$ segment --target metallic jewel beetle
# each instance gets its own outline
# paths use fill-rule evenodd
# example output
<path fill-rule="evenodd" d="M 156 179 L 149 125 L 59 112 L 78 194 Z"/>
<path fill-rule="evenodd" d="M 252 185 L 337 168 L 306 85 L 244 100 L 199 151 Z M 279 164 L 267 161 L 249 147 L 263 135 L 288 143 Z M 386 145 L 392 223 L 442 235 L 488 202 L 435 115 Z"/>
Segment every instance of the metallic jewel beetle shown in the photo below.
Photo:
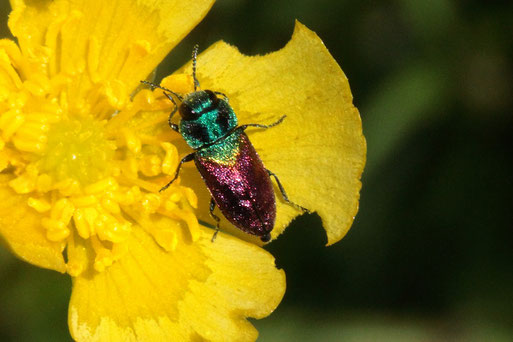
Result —
<path fill-rule="evenodd" d="M 263 242 L 269 241 L 276 217 L 276 204 L 272 183 L 270 177 L 274 177 L 284 199 L 288 203 L 306 212 L 309 210 L 290 202 L 277 176 L 265 167 L 245 132 L 248 127 L 268 128 L 278 125 L 284 120 L 285 116 L 270 125 L 252 124 L 237 126 L 238 122 L 236 115 L 228 101 L 228 97 L 222 93 L 209 90 L 198 90 L 199 83 L 196 77 L 196 65 L 198 46 L 195 45 L 192 56 L 192 73 L 194 81 L 194 92 L 182 96 L 170 90 L 146 81 L 140 81 L 154 88 L 160 88 L 175 106 L 169 117 L 168 123 L 173 130 L 181 134 L 185 141 L 194 151 L 181 159 L 172 180 L 159 191 L 164 191 L 177 179 L 182 164 L 193 160 L 211 195 L 210 208 L 210 215 L 216 222 L 216 231 L 211 239 L 214 240 L 219 230 L 219 217 L 213 213 L 216 204 L 230 222 L 243 231 L 260 237 Z M 179 125 L 172 123 L 172 117 L 178 111 L 181 117 Z M 182 103 L 178 106 L 173 96 Z"/>

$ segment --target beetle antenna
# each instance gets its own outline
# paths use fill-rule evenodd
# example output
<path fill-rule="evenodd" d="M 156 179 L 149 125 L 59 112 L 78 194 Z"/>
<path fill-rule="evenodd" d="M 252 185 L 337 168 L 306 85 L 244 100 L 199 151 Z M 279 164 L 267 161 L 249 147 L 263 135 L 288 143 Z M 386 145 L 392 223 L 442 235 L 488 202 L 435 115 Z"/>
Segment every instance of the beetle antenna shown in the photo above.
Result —
<path fill-rule="evenodd" d="M 163 90 L 172 94 L 178 98 L 181 102 L 183 99 L 183 97 L 167 88 L 161 86 L 151 82 L 142 80 L 143 81 L 139 81 L 143 84 L 149 85 L 153 91 L 156 88 Z"/>
<path fill-rule="evenodd" d="M 196 71 L 197 57 L 199 46 L 200 45 L 196 44 L 193 49 L 192 56 L 192 74 L 194 82 L 194 90 L 195 92 L 200 85 L 198 80 L 196 76 Z"/>

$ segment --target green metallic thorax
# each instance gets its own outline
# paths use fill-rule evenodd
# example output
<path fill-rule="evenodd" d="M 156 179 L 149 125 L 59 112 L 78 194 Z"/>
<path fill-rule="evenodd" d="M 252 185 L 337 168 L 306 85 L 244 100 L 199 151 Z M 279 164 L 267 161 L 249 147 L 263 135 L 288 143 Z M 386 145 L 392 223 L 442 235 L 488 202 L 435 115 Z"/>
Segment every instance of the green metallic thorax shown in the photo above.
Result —
<path fill-rule="evenodd" d="M 198 157 L 204 159 L 210 160 L 218 164 L 228 166 L 232 166 L 236 163 L 240 153 L 240 135 L 245 133 L 242 131 L 235 131 L 218 142 L 208 147 L 209 148 L 202 149 L 196 152 Z"/>
<path fill-rule="evenodd" d="M 179 124 L 179 131 L 189 146 L 194 149 L 199 149 L 216 141 L 225 136 L 237 126 L 237 118 L 233 110 L 226 100 L 219 98 L 214 102 L 205 91 L 197 91 L 186 96 L 181 105 L 186 106 L 195 112 L 197 118 L 189 120 L 183 118 Z"/>

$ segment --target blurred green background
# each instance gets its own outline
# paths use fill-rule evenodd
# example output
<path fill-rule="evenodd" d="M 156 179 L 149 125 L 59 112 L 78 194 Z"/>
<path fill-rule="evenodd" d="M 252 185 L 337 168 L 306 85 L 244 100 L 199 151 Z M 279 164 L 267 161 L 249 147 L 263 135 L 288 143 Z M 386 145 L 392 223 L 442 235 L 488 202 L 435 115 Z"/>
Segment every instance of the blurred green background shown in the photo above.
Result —
<path fill-rule="evenodd" d="M 207 17 L 171 54 L 159 71 L 160 78 L 188 61 L 193 44 L 199 43 L 202 50 L 220 38 L 237 46 L 246 54 L 261 54 L 281 48 L 291 37 L 295 17 L 318 34 L 349 78 L 356 106 L 360 109 L 368 145 L 368 162 L 363 178 L 360 209 L 351 231 L 340 243 L 328 248 L 319 217 L 313 215 L 297 219 L 284 235 L 268 247 L 287 274 L 288 290 L 281 305 L 269 318 L 254 322 L 261 332 L 260 341 L 513 341 L 513 157 L 512 153 L 513 103 L 513 1 L 398 0 L 394 1 L 294 0 L 219 0 Z M 69 341 L 66 319 L 70 288 L 69 277 L 32 267 L 17 260 L 4 249 L 0 249 L 0 341 Z M 3 19 L 8 13 L 7 0 L 1 0 Z M 4 25 L 2 35 L 9 35 Z"/>

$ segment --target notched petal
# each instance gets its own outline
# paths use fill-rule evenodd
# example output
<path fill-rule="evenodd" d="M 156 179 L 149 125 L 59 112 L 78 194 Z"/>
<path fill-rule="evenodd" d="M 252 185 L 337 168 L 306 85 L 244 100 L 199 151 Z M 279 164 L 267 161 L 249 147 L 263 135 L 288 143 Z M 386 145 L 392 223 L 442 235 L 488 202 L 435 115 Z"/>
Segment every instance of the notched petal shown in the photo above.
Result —
<path fill-rule="evenodd" d="M 352 103 L 352 96 L 346 76 L 316 34 L 297 22 L 292 39 L 282 50 L 262 56 L 244 56 L 233 47 L 223 42 L 216 43 L 198 57 L 198 78 L 203 88 L 216 90 L 227 94 L 241 124 L 250 123 L 270 124 L 283 115 L 287 116 L 282 124 L 266 130 L 248 129 L 247 133 L 267 168 L 273 171 L 280 179 L 290 200 L 320 214 L 328 239 L 328 245 L 338 242 L 348 231 L 358 210 L 359 192 L 361 187 L 360 178 L 365 164 L 366 148 L 359 113 Z M 282 232 L 292 219 L 303 212 L 285 203 L 276 186 L 277 208 L 277 219 L 273 234 L 274 238 Z M 183 184 L 196 184 L 196 189 L 206 189 L 197 173 L 184 171 Z M 201 218 L 208 222 L 208 192 L 198 192 L 200 200 L 199 207 L 204 209 Z M 190 73 L 190 64 L 178 72 Z M 227 227 L 228 223 L 224 221 L 221 227 Z"/>

